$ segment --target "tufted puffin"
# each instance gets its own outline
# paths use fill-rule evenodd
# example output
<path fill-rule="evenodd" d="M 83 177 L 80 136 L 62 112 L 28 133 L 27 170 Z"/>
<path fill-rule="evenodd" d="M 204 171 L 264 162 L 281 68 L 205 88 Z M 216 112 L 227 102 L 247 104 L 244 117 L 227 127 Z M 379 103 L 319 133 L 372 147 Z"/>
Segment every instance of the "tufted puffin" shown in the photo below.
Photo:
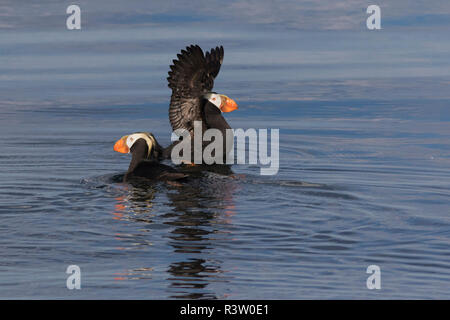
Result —
<path fill-rule="evenodd" d="M 132 158 L 128 170 L 124 176 L 123 180 L 124 182 L 128 181 L 134 177 L 140 177 L 152 180 L 170 181 L 183 179 L 189 176 L 179 172 L 175 169 L 169 166 L 159 163 L 159 159 L 161 159 L 163 149 L 157 142 L 152 133 L 140 132 L 124 136 L 115 143 L 113 150 L 122 153 L 132 153 Z"/>
<path fill-rule="evenodd" d="M 224 95 L 212 91 L 215 77 L 218 75 L 223 61 L 224 51 L 222 46 L 214 48 L 204 54 L 201 48 L 197 45 L 191 45 L 177 55 L 178 59 L 173 61 L 173 65 L 170 66 L 168 81 L 168 85 L 172 90 L 169 112 L 169 119 L 173 130 L 182 129 L 188 130 L 193 143 L 194 139 L 194 121 L 201 121 L 203 134 L 207 129 L 214 128 L 220 130 L 223 138 L 223 153 L 225 158 L 229 150 L 231 140 L 229 136 L 227 138 L 226 129 L 231 129 L 221 112 L 231 112 L 238 108 L 236 102 L 232 99 Z M 163 156 L 170 159 L 172 148 L 181 141 L 176 141 L 167 148 L 163 150 Z M 204 149 L 210 142 L 203 142 L 202 148 Z M 192 145 L 192 155 L 194 152 L 194 146 Z"/>

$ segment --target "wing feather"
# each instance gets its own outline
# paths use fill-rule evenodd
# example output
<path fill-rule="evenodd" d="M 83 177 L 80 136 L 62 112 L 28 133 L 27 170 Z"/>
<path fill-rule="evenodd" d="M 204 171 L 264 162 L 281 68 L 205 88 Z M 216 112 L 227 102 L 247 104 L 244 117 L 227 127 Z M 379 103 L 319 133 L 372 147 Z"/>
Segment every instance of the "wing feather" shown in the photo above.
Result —
<path fill-rule="evenodd" d="M 170 67 L 168 82 L 168 86 L 172 89 L 172 93 L 169 111 L 169 119 L 173 130 L 183 128 L 191 131 L 193 128 L 193 121 L 202 120 L 201 107 L 201 97 L 206 93 L 212 91 L 214 84 L 214 79 L 218 74 L 223 61 L 224 51 L 222 46 L 214 48 L 204 54 L 201 48 L 197 45 L 191 45 L 177 54 L 177 58 Z"/>

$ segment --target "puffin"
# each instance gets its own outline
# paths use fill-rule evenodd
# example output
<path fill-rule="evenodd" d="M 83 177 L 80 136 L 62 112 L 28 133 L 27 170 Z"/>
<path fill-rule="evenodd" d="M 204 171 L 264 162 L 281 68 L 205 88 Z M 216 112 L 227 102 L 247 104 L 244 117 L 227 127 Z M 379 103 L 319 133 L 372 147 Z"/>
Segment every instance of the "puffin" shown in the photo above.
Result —
<path fill-rule="evenodd" d="M 169 118 L 171 126 L 174 131 L 178 129 L 184 129 L 188 131 L 192 142 L 191 149 L 192 151 L 191 160 L 193 160 L 194 148 L 194 121 L 201 121 L 202 133 L 211 128 L 220 130 L 223 138 L 223 154 L 225 159 L 227 154 L 230 150 L 232 139 L 226 134 L 226 130 L 231 128 L 221 113 L 227 113 L 238 109 L 237 103 L 226 95 L 217 93 L 213 91 L 214 81 L 220 70 L 223 61 L 224 53 L 223 46 L 213 48 L 204 54 L 202 49 L 197 45 L 190 45 L 177 56 L 170 68 L 168 80 L 168 85 L 172 92 L 169 109 Z M 182 137 L 163 150 L 163 158 L 170 158 L 173 147 L 182 141 L 183 137 Z M 202 142 L 202 152 L 207 145 L 213 141 Z"/>
<path fill-rule="evenodd" d="M 188 175 L 180 172 L 172 167 L 159 162 L 162 158 L 163 149 L 156 140 L 153 134 L 146 132 L 139 132 L 121 137 L 114 145 L 114 151 L 121 153 L 132 153 L 132 158 L 129 167 L 123 178 L 123 182 L 127 182 L 137 177 L 155 181 L 179 181 L 188 177 Z"/>

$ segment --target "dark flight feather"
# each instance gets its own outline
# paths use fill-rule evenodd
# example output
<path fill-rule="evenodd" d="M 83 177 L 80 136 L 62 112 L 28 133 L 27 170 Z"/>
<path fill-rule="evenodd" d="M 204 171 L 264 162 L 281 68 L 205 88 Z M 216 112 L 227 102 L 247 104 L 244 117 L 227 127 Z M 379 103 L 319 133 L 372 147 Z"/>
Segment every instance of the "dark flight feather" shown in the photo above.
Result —
<path fill-rule="evenodd" d="M 218 74 L 223 61 L 224 51 L 222 46 L 214 48 L 204 56 L 202 49 L 197 45 L 190 45 L 177 56 L 178 60 L 173 60 L 173 65 L 170 66 L 168 81 L 168 86 L 172 89 L 172 93 L 169 111 L 169 119 L 173 130 L 182 128 L 193 131 L 193 121 L 202 121 L 201 100 L 202 96 L 207 93 L 212 91 L 214 84 L 214 79 Z"/>

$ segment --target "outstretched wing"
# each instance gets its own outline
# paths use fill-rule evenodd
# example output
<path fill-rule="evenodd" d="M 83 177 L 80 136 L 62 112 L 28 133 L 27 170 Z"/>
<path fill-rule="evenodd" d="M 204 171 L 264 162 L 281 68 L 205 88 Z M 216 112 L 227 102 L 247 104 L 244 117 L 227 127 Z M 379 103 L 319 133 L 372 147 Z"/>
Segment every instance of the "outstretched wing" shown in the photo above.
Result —
<path fill-rule="evenodd" d="M 168 86 L 172 89 L 172 93 L 169 111 L 169 119 L 173 130 L 183 128 L 191 131 L 193 128 L 193 121 L 202 121 L 201 108 L 201 96 L 206 93 L 212 90 L 214 83 L 214 78 L 218 75 L 223 60 L 224 52 L 222 46 L 212 49 L 204 55 L 202 49 L 197 45 L 191 45 L 177 55 L 178 59 L 173 61 L 173 65 L 170 66 L 168 81 Z"/>

